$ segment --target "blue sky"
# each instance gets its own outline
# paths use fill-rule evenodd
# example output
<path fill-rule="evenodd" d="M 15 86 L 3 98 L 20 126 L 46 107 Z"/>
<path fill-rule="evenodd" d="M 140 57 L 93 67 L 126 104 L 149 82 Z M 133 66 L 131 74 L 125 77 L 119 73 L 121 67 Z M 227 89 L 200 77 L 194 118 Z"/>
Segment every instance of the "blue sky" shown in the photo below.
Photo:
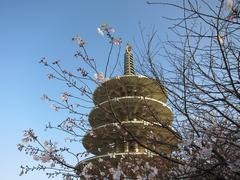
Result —
<path fill-rule="evenodd" d="M 97 34 L 96 29 L 101 23 L 105 22 L 116 28 L 116 35 L 122 37 L 124 43 L 132 41 L 134 37 L 139 36 L 139 32 L 138 23 L 141 22 L 142 26 L 148 27 L 155 26 L 159 33 L 159 37 L 164 39 L 168 30 L 168 26 L 167 21 L 160 17 L 165 16 L 173 16 L 174 13 L 167 8 L 159 6 L 148 6 L 144 0 L 48 0 L 0 0 L 0 85 L 1 107 L 0 105 L 1 122 L 0 141 L 1 139 L 0 158 L 0 179 L 40 180 L 48 178 L 42 174 L 37 172 L 24 176 L 18 176 L 20 170 L 19 166 L 33 161 L 23 153 L 18 152 L 16 146 L 21 140 L 23 130 L 32 127 L 37 133 L 44 133 L 43 129 L 47 122 L 60 120 L 64 114 L 57 113 L 50 109 L 47 103 L 40 100 L 40 96 L 44 93 L 53 95 L 62 90 L 55 87 L 63 88 L 56 82 L 48 81 L 46 74 L 49 72 L 37 62 L 44 56 L 51 60 L 60 59 L 68 67 L 74 60 L 73 56 L 76 46 L 72 43 L 71 38 L 75 35 L 79 35 L 87 41 L 88 49 L 96 59 L 103 61 L 106 59 L 108 46 L 104 38 Z"/>

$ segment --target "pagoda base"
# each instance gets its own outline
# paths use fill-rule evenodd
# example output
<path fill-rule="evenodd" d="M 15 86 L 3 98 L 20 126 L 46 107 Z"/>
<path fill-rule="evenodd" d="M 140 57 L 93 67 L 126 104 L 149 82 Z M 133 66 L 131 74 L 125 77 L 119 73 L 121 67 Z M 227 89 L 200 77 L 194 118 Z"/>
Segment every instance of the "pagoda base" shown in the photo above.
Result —
<path fill-rule="evenodd" d="M 136 152 L 129 153 L 114 153 L 103 155 L 96 156 L 86 159 L 80 163 L 76 166 L 77 172 L 81 179 L 139 179 L 144 179 L 142 178 L 151 179 L 166 179 L 166 173 L 173 165 L 173 163 L 167 160 L 162 158 L 159 156 L 148 153 Z"/>

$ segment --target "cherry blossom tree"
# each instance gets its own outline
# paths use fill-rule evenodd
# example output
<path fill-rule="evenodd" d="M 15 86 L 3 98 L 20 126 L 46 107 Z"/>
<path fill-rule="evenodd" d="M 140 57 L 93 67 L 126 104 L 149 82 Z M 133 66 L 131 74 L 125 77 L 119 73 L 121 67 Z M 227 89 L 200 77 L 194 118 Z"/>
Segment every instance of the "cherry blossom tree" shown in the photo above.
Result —
<path fill-rule="evenodd" d="M 100 35 L 107 37 L 110 47 L 106 62 L 103 67 L 104 71 L 99 71 L 100 67 L 97 61 L 88 54 L 86 41 L 78 36 L 73 37 L 72 41 L 77 44 L 78 48 L 74 56 L 81 61 L 82 65 L 74 70 L 64 69 L 59 60 L 50 62 L 45 58 L 40 60 L 40 64 L 49 68 L 51 73 L 47 76 L 49 80 L 57 80 L 67 85 L 68 91 L 61 92 L 58 99 L 52 98 L 45 94 L 40 98 L 48 102 L 54 111 L 67 111 L 70 115 L 58 124 L 50 123 L 46 125 L 46 130 L 58 130 L 62 132 L 66 135 L 65 141 L 74 144 L 79 144 L 83 142 L 84 135 L 87 134 L 94 139 L 97 135 L 91 128 L 88 122 L 89 116 L 89 111 L 96 102 L 98 106 L 103 112 L 108 114 L 115 123 L 110 123 L 112 127 L 110 131 L 118 131 L 121 137 L 129 136 L 131 140 L 129 147 L 130 149 L 136 146 L 146 150 L 145 156 L 141 157 L 136 153 L 130 156 L 117 155 L 113 152 L 107 154 L 111 160 L 99 158 L 95 163 L 83 161 L 87 157 L 92 157 L 88 151 L 81 151 L 70 148 L 70 145 L 61 146 L 52 139 L 40 141 L 41 137 L 38 137 L 32 129 L 25 130 L 22 141 L 18 146 L 19 150 L 24 152 L 32 157 L 38 164 L 31 167 L 29 165 L 21 166 L 21 175 L 35 170 L 44 171 L 49 178 L 53 178 L 59 175 L 66 179 L 77 179 L 81 178 L 88 179 L 104 178 L 113 179 L 122 179 L 128 175 L 140 179 L 154 179 L 164 177 L 172 164 L 180 164 L 182 163 L 170 154 L 163 153 L 159 147 L 163 144 L 170 147 L 172 149 L 177 148 L 175 144 L 168 144 L 168 142 L 162 142 L 153 131 L 146 133 L 145 142 L 141 141 L 133 131 L 124 124 L 120 118 L 115 115 L 116 113 L 114 109 L 101 107 L 93 97 L 93 92 L 96 87 L 102 85 L 110 78 L 117 75 L 115 72 L 119 62 L 119 55 L 122 40 L 114 36 L 115 30 L 107 24 L 103 24 L 96 30 Z M 143 109 L 138 110 L 145 112 L 144 116 L 149 115 L 158 122 L 157 124 L 152 121 L 148 121 L 142 117 L 138 117 L 145 126 L 163 129 L 170 132 L 171 136 L 180 139 L 179 133 L 168 126 L 169 122 L 164 124 L 152 111 L 152 109 L 142 95 L 139 100 L 144 104 Z M 109 89 L 106 88 L 106 95 L 109 100 L 108 105 L 113 107 L 112 96 L 107 93 Z M 105 144 L 113 149 L 117 147 L 115 143 Z M 116 51 L 114 61 L 110 61 L 114 50 Z M 89 149 L 94 149 L 91 144 L 87 145 Z M 112 166 L 114 161 L 118 162 L 116 166 Z M 133 92 L 136 96 L 136 92 L 131 90 L 129 96 Z M 165 93 L 162 98 L 166 100 Z M 171 122 L 171 110 L 169 110 L 170 117 Z M 101 152 L 100 147 L 96 151 Z M 127 111 L 127 115 L 132 113 Z"/>
<path fill-rule="evenodd" d="M 69 89 L 69 91 L 61 92 L 58 99 L 50 98 L 46 93 L 40 98 L 43 100 L 49 102 L 51 108 L 55 111 L 67 111 L 70 115 L 64 120 L 63 120 L 58 124 L 52 124 L 50 121 L 45 130 L 57 130 L 65 133 L 65 142 L 76 143 L 80 145 L 82 138 L 84 134 L 91 131 L 91 129 L 87 121 L 89 108 L 93 108 L 93 101 L 92 96 L 94 88 L 107 80 L 107 75 L 110 79 L 114 74 L 119 60 L 119 54 L 121 47 L 122 38 L 117 38 L 112 34 L 116 31 L 106 23 L 97 28 L 97 32 L 102 36 L 106 36 L 109 41 L 110 49 L 105 67 L 105 71 L 99 71 L 96 60 L 89 55 L 87 51 L 87 42 L 79 36 L 72 37 L 72 40 L 78 47 L 74 56 L 84 66 L 80 66 L 73 70 L 64 69 L 59 60 L 51 62 L 45 58 L 43 58 L 38 62 L 51 70 L 47 77 L 50 80 L 57 80 L 65 84 Z M 20 176 L 34 170 L 41 171 L 46 171 L 46 174 L 50 179 L 60 175 L 65 179 L 79 179 L 79 175 L 76 174 L 76 165 L 83 159 L 90 154 L 86 151 L 74 152 L 68 147 L 59 147 L 57 143 L 52 140 L 47 140 L 41 141 L 39 137 L 34 132 L 32 128 L 24 131 L 22 142 L 17 145 L 18 151 L 23 151 L 39 163 L 35 166 L 30 167 L 29 165 L 21 166 L 21 171 Z M 110 61 L 113 51 L 117 52 L 117 57 L 112 65 Z M 71 158 L 71 162 L 66 161 L 66 157 Z M 110 65 L 114 66 L 109 70 Z"/>
<path fill-rule="evenodd" d="M 182 13 L 182 17 L 167 17 L 165 18 L 173 22 L 172 30 L 174 39 L 169 39 L 163 48 L 164 52 L 164 57 L 171 63 L 171 68 L 165 69 L 156 59 L 156 54 L 159 54 L 159 48 L 154 48 L 159 45 L 158 39 L 154 41 L 156 35 L 155 31 L 150 37 L 144 39 L 144 46 L 143 50 L 139 50 L 139 61 L 142 67 L 139 71 L 164 83 L 169 95 L 170 104 L 174 107 L 178 128 L 183 138 L 175 157 L 184 163 L 172 169 L 172 175 L 178 178 L 183 179 L 187 178 L 194 179 L 240 179 L 240 128 L 240 57 L 240 49 L 239 45 L 240 25 L 239 21 L 240 9 L 240 1 L 228 0 L 208 1 L 184 0 L 176 4 L 176 1 L 168 2 L 163 1 L 151 2 L 147 4 L 164 7 L 167 6 L 173 11 L 178 11 Z"/>

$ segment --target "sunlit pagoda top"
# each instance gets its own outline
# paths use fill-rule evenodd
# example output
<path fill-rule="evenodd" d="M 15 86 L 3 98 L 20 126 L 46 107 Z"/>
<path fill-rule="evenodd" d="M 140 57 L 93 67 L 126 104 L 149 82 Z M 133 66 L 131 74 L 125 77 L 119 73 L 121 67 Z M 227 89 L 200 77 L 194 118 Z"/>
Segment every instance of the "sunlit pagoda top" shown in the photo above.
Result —
<path fill-rule="evenodd" d="M 110 97 L 110 99 L 118 97 L 129 96 L 139 96 L 151 98 L 158 100 L 165 103 L 167 100 L 167 93 L 163 85 L 159 82 L 155 80 L 142 75 L 136 75 L 135 72 L 133 58 L 132 49 L 130 45 L 131 44 L 127 44 L 125 49 L 124 60 L 124 74 L 123 76 L 119 76 L 112 78 L 105 82 L 100 85 L 95 91 L 93 95 L 93 97 L 95 104 L 98 104 L 105 101 Z"/>
<path fill-rule="evenodd" d="M 129 43 L 128 43 L 125 50 L 124 59 L 124 75 L 135 75 L 134 65 L 133 62 L 133 58 L 132 49 Z"/>

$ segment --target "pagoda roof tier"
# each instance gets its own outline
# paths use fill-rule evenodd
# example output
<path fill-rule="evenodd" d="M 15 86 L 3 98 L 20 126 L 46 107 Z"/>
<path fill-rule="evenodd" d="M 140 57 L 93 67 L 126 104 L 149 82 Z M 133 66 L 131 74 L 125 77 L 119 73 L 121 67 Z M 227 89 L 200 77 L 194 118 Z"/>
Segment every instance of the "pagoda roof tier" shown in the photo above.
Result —
<path fill-rule="evenodd" d="M 90 112 L 89 117 L 89 121 L 90 125 L 94 128 L 102 125 L 115 122 L 130 121 L 136 119 L 138 119 L 154 123 L 162 124 L 167 125 L 171 125 L 173 117 L 171 109 L 164 103 L 160 101 L 150 98 L 146 98 L 139 96 L 127 96 L 125 97 L 121 97 L 112 99 L 108 101 L 103 102 L 97 106 Z"/>
<path fill-rule="evenodd" d="M 141 167 L 142 168 L 146 168 L 146 170 L 151 170 L 147 168 L 154 167 L 160 170 L 156 176 L 155 178 L 159 179 L 163 179 L 166 177 L 165 173 L 167 173 L 169 169 L 176 165 L 173 162 L 163 158 L 158 155 L 156 155 L 149 153 L 142 153 L 136 152 L 134 153 L 113 153 L 97 156 L 91 157 L 80 162 L 76 165 L 77 173 L 78 175 L 84 179 L 84 170 L 86 170 L 87 169 L 89 174 L 91 174 L 92 179 L 96 178 L 97 179 L 100 177 L 104 179 L 104 178 L 109 179 L 113 179 L 111 173 L 109 173 L 110 168 L 111 169 L 117 169 L 119 165 L 124 173 L 125 176 L 124 179 L 137 179 L 140 174 L 143 176 L 145 175 L 146 171 L 142 171 Z M 140 168 L 136 169 L 136 165 Z M 90 165 L 94 164 L 94 166 Z"/>
<path fill-rule="evenodd" d="M 123 76 L 118 76 L 106 81 L 99 86 L 95 91 L 93 95 L 93 99 L 95 104 L 98 104 L 107 100 L 110 99 L 117 97 L 130 96 L 134 96 L 132 95 L 147 97 L 153 98 L 160 101 L 165 102 L 167 101 L 167 92 L 163 85 L 159 82 L 153 79 L 140 75 L 125 75 Z"/>
<path fill-rule="evenodd" d="M 94 129 L 92 132 L 86 134 L 83 139 L 83 145 L 91 154 L 99 155 L 114 152 L 124 152 L 124 142 L 135 142 L 133 136 L 148 147 L 156 150 L 163 153 L 169 153 L 175 148 L 179 138 L 176 133 L 170 126 L 166 128 L 141 121 L 129 121 L 121 124 L 121 126 L 117 123 L 108 124 Z M 126 130 L 132 133 L 128 134 Z"/>

